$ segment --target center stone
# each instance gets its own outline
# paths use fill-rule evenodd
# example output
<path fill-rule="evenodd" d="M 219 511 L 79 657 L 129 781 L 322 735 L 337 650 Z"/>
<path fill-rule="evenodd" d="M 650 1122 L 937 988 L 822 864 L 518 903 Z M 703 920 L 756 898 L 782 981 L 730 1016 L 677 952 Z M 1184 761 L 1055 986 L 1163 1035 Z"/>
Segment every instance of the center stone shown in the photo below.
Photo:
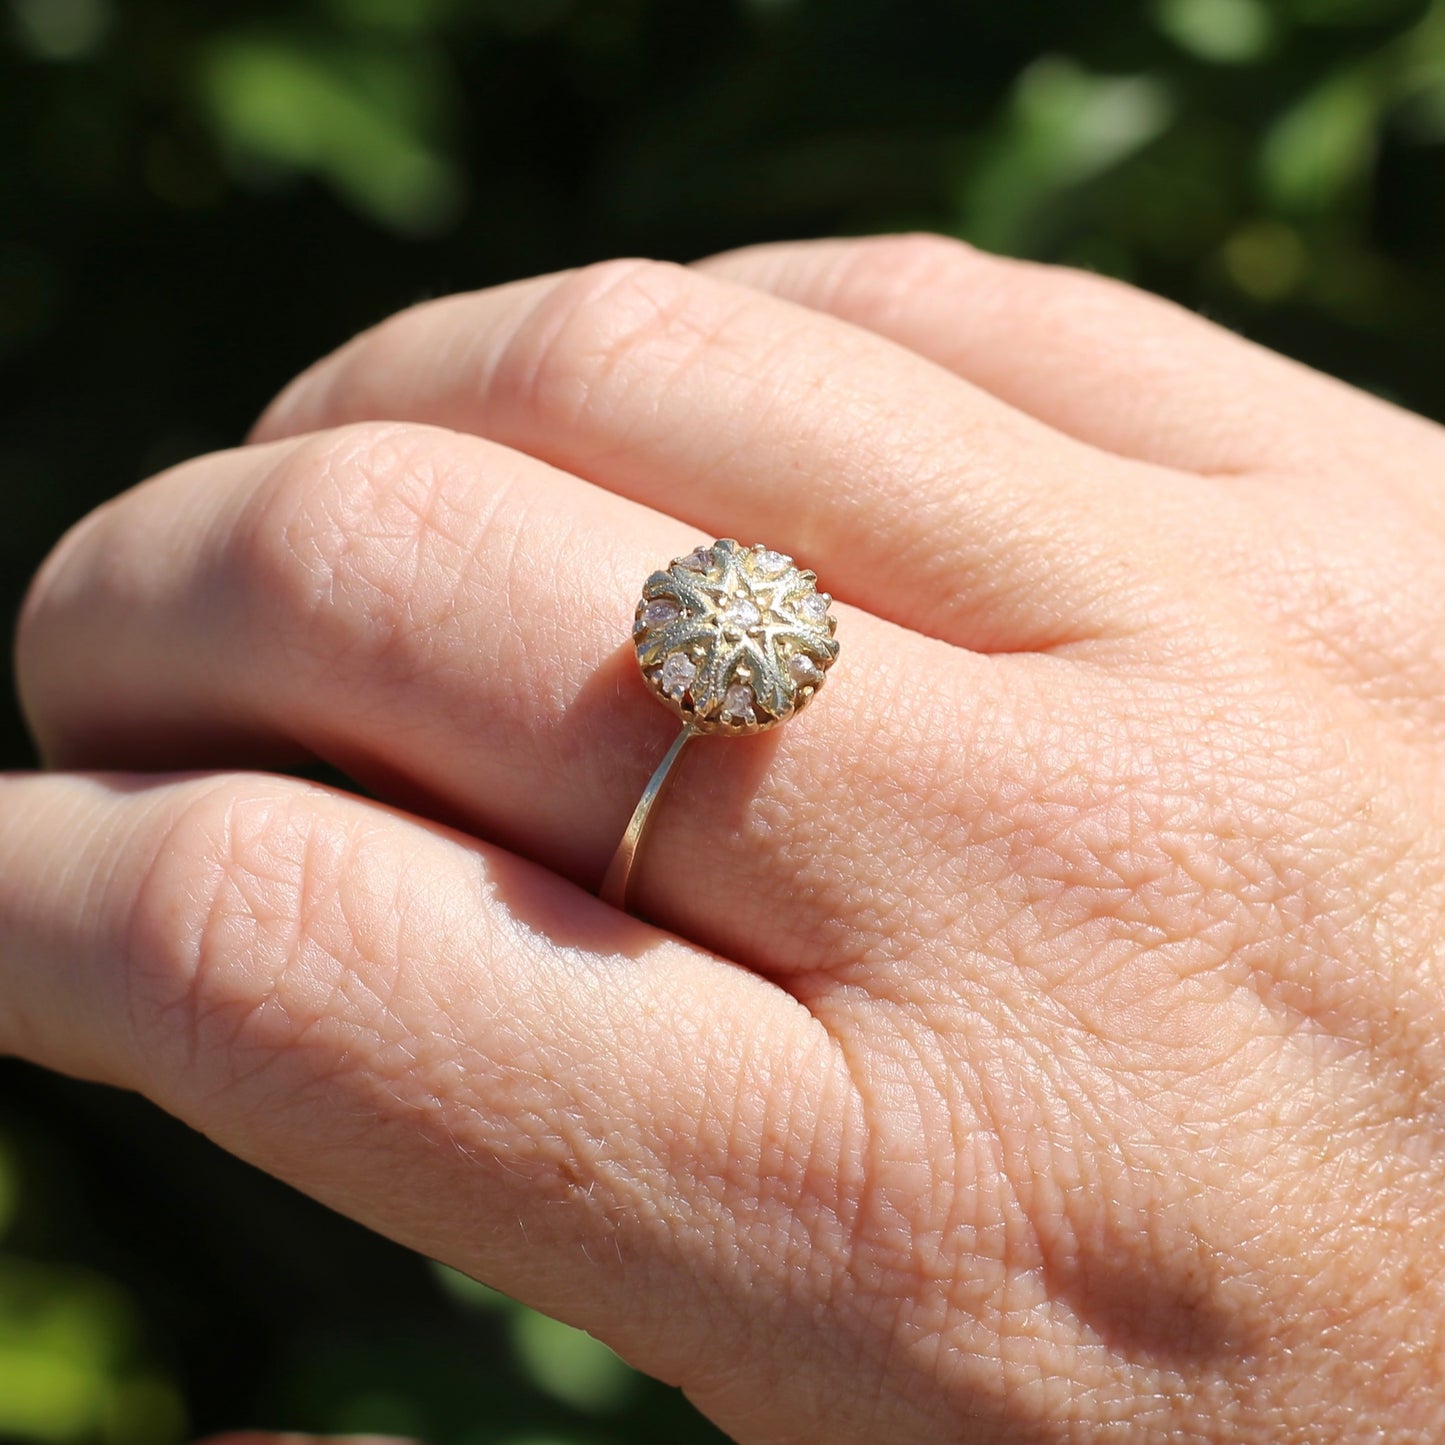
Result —
<path fill-rule="evenodd" d="M 761 613 L 755 604 L 746 598 L 739 598 L 732 601 L 720 614 L 724 623 L 746 631 L 758 625 L 761 620 Z"/>

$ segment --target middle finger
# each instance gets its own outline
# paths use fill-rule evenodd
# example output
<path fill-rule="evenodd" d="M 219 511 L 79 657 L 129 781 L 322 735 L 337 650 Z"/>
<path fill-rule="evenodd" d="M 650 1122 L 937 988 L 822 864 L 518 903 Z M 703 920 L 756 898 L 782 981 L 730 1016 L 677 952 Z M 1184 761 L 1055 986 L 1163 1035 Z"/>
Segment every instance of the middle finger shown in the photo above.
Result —
<path fill-rule="evenodd" d="M 1135 633 L 1143 619 L 1157 623 L 1159 599 L 1117 560 L 1157 551 L 1160 494 L 1189 485 L 1181 475 L 1105 454 L 1048 427 L 904 347 L 830 316 L 676 266 L 626 260 L 440 300 L 398 314 L 306 372 L 271 407 L 255 431 L 266 440 L 361 420 L 421 421 L 485 435 L 719 535 L 730 535 L 740 511 L 775 546 L 825 564 L 835 594 L 917 630 L 979 651 L 1035 650 Z"/>
<path fill-rule="evenodd" d="M 432 428 L 364 425 L 193 461 L 122 497 L 81 525 L 42 572 L 22 624 L 19 666 L 26 707 L 49 760 L 65 767 L 231 766 L 309 753 L 340 766 L 390 799 L 458 822 L 589 885 L 599 877 L 643 784 L 678 726 L 639 682 L 629 640 L 634 602 L 647 575 L 699 541 L 685 525 L 493 443 Z M 899 907 L 896 887 L 947 846 L 963 752 L 976 790 L 1018 753 L 1007 717 L 1012 681 L 1030 664 L 1065 669 L 1061 660 L 974 657 L 853 609 L 842 609 L 843 660 L 808 713 L 775 734 L 697 743 L 659 812 L 640 862 L 640 905 L 659 921 L 726 954 L 778 970 L 870 953 Z"/>

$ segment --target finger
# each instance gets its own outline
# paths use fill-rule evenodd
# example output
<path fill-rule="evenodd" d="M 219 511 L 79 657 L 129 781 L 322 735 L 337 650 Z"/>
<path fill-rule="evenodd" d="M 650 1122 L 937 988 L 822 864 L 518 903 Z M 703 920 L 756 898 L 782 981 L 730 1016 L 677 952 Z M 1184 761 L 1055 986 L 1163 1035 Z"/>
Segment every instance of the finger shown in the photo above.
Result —
<path fill-rule="evenodd" d="M 603 1336 L 642 1367 L 689 1384 L 769 1350 L 759 1331 L 797 1329 L 829 1300 L 852 1209 L 854 1098 L 840 1054 L 820 1024 L 782 989 L 615 912 L 531 864 L 320 788 L 252 775 L 167 780 L 14 775 L 0 779 L 0 1051 L 140 1091 L 236 1153 L 372 1227 Z M 806 1271 L 755 1268 L 790 1237 L 809 1240 Z"/>
<path fill-rule="evenodd" d="M 396 316 L 303 375 L 271 407 L 254 432 L 262 440 L 370 418 L 427 422 L 485 435 L 721 536 L 744 532 L 826 569 L 834 593 L 874 613 L 975 650 L 1013 651 L 1113 635 L 1159 605 L 1132 571 L 1126 587 L 1111 560 L 1147 534 L 1159 477 L 1123 477 L 1119 463 L 1056 433 L 910 352 L 829 317 L 676 266 L 620 262 L 431 303 Z"/>
<path fill-rule="evenodd" d="M 1347 476 L 1366 463 L 1366 475 L 1379 475 L 1381 425 L 1420 446 L 1441 447 L 1438 429 L 1385 403 L 1261 347 L 1160 298 L 1107 278 L 1066 268 L 988 255 L 947 237 L 916 235 L 756 246 L 709 258 L 697 264 L 708 274 L 748 285 L 851 322 L 934 360 L 992 395 L 1063 432 L 1121 455 L 1202 473 L 1221 474 L 1290 469 Z"/>
<path fill-rule="evenodd" d="M 1445 462 L 1440 429 L 1241 339 L 1159 298 L 1082 272 L 991 257 L 945 237 L 897 236 L 752 247 L 701 261 L 701 268 L 839 316 L 913 348 L 1042 420 L 1102 447 L 1170 465 L 1215 473 L 1272 473 L 1277 484 L 1210 498 L 1214 540 L 1201 528 L 1196 555 L 1282 629 L 1296 647 L 1393 714 L 1438 734 L 1442 703 L 1437 544 L 1445 533 L 1445 512 L 1435 480 Z M 1333 491 L 1329 508 L 1319 504 L 1325 486 Z M 1401 504 L 1381 505 L 1389 489 Z"/>
<path fill-rule="evenodd" d="M 633 807 L 678 727 L 642 684 L 629 641 L 637 592 L 647 575 L 698 542 L 693 530 L 494 444 L 429 428 L 363 426 L 193 462 L 113 503 L 81 526 L 42 573 L 22 622 L 17 666 L 27 711 L 49 762 L 74 768 L 238 765 L 318 755 L 390 798 L 456 821 L 591 887 L 601 876 Z M 772 735 L 696 743 L 655 817 L 638 868 L 639 905 L 652 917 L 731 956 L 773 971 L 842 963 L 891 939 L 896 890 L 922 866 L 949 867 L 964 772 L 982 795 L 1021 761 L 1010 697 L 1033 661 L 1048 668 L 1052 715 L 1067 714 L 1068 665 L 1052 659 L 995 660 L 964 654 L 846 608 L 838 630 L 844 654 L 809 711 Z"/>

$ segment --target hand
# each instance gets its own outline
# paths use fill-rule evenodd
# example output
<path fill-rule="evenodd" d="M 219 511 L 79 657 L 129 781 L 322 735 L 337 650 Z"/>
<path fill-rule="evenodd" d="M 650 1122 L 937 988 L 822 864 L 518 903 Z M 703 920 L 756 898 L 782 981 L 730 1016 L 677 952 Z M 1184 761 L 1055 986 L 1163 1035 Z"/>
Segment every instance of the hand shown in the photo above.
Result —
<path fill-rule="evenodd" d="M 1445 434 L 1121 285 L 920 239 L 761 248 L 688 269 L 625 261 L 427 304 L 379 326 L 297 380 L 240 449 L 184 464 L 82 522 L 42 571 L 23 617 L 18 660 L 27 715 L 55 769 L 0 785 L 0 1048 L 143 1092 L 233 1150 L 364 1222 L 598 1334 L 642 1368 L 675 1382 L 739 1441 L 1410 1441 L 1445 1434 Z M 816 705 L 777 734 L 695 745 L 641 854 L 639 922 L 589 895 L 675 724 L 638 681 L 627 640 L 638 586 L 655 567 L 717 535 L 792 552 L 839 598 L 841 657 Z M 278 766 L 311 755 L 339 765 L 395 808 L 275 776 L 157 769 Z"/>

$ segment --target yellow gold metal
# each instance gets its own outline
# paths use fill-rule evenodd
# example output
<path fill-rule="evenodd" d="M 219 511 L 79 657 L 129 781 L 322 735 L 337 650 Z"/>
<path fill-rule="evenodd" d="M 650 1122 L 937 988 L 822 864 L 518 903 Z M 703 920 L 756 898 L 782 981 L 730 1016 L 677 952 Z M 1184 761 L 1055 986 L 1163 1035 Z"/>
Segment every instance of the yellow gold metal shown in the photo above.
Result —
<path fill-rule="evenodd" d="M 598 894 L 602 900 L 623 911 L 628 909 L 631 876 L 636 857 L 652 808 L 664 790 L 674 766 L 687 744 L 699 734 L 693 725 L 687 724 L 679 733 L 645 788 L 611 860 Z"/>
<path fill-rule="evenodd" d="M 828 594 L 818 592 L 814 573 L 797 568 L 789 557 L 758 544 L 748 548 L 725 538 L 699 547 L 648 578 L 636 608 L 633 634 L 640 670 L 656 696 L 682 720 L 684 727 L 645 788 L 612 859 L 598 894 L 607 902 L 626 910 L 633 871 L 650 815 L 687 743 L 697 735 L 745 736 L 767 730 L 793 717 L 815 697 L 839 652 Z"/>
<path fill-rule="evenodd" d="M 838 653 L 829 595 L 817 591 L 815 574 L 796 568 L 789 557 L 758 545 L 747 549 L 729 538 L 701 547 L 648 578 L 635 612 L 634 641 L 645 680 L 682 721 L 710 734 L 752 734 L 788 720 L 815 696 Z"/>

